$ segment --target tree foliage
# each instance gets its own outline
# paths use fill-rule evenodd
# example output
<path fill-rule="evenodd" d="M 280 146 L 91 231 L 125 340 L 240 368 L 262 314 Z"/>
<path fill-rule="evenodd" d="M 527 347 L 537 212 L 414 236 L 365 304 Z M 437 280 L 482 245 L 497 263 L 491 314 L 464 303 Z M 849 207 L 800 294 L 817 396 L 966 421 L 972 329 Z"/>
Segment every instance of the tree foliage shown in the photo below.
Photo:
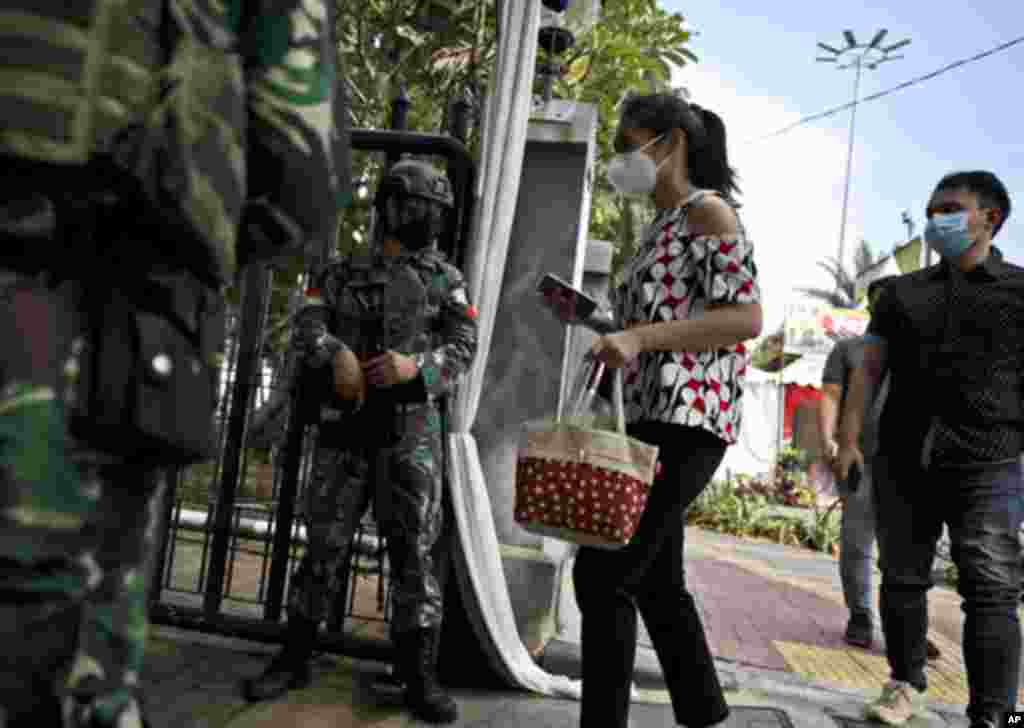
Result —
<path fill-rule="evenodd" d="M 854 253 L 853 270 L 849 270 L 833 257 L 818 263 L 833 277 L 834 289 L 812 288 L 797 288 L 799 292 L 826 303 L 832 307 L 854 309 L 860 304 L 856 297 L 856 282 L 859 277 L 882 259 L 875 254 L 873 247 L 863 239 Z M 775 372 L 800 358 L 799 354 L 784 354 L 784 331 L 781 327 L 777 332 L 762 338 L 756 346 L 752 355 L 752 365 L 764 371 Z"/>
<path fill-rule="evenodd" d="M 392 100 L 401 94 L 408 98 L 407 129 L 420 132 L 443 133 L 451 128 L 453 103 L 460 100 L 469 104 L 470 116 L 468 147 L 478 159 L 483 107 L 496 58 L 499 32 L 495 0 L 338 0 L 337 44 L 349 101 L 349 122 L 353 128 L 384 129 L 392 127 Z M 651 214 L 646 201 L 628 201 L 616 195 L 606 181 L 605 170 L 610 157 L 619 101 L 627 90 L 660 89 L 670 84 L 672 67 L 697 61 L 687 47 L 691 37 L 682 16 L 659 9 L 656 0 L 618 0 L 604 4 L 601 20 L 587 32 L 561 58 L 563 74 L 554 87 L 555 97 L 594 105 L 598 110 L 597 151 L 589 237 L 612 241 L 618 247 L 613 270 L 635 249 L 641 224 Z M 385 164 L 380 155 L 354 151 L 352 173 L 358 192 L 340 221 L 332 254 L 344 256 L 367 248 L 372 195 Z M 308 263 L 288 260 L 275 273 L 266 345 L 270 353 L 281 351 L 286 343 L 288 309 L 294 307 L 294 294 Z M 545 51 L 539 51 L 538 63 L 545 61 Z"/>
<path fill-rule="evenodd" d="M 589 237 L 611 241 L 617 245 L 612 271 L 618 271 L 623 261 L 635 252 L 643 222 L 651 217 L 653 210 L 650 201 L 630 200 L 617 195 L 607 182 L 606 169 L 612 155 L 612 143 L 618 121 L 618 104 L 628 90 L 651 91 L 668 89 L 673 69 L 699 60 L 687 47 L 692 37 L 682 15 L 669 13 L 659 8 L 654 0 L 622 0 L 604 4 L 601 20 L 588 33 L 577 39 L 576 45 L 567 54 L 564 77 L 555 85 L 556 96 L 594 105 L 598 110 L 597 149 Z"/>
<path fill-rule="evenodd" d="M 817 300 L 821 300 L 836 308 L 857 308 L 859 303 L 856 294 L 856 282 L 859 277 L 879 261 L 871 245 L 863 239 L 854 254 L 854 266 L 853 271 L 846 269 L 841 262 L 831 257 L 818 264 L 827 271 L 833 279 L 835 286 L 832 290 L 817 288 L 798 288 L 797 290 Z"/>

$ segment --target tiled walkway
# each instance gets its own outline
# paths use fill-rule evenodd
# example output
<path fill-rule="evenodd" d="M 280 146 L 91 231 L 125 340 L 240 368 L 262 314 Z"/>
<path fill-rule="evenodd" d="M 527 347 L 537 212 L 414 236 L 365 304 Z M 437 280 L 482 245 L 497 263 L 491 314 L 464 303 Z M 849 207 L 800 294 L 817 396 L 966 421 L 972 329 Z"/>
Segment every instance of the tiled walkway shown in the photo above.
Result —
<path fill-rule="evenodd" d="M 838 561 L 831 556 L 764 543 L 756 543 L 707 532 L 688 532 L 687 579 L 701 606 L 713 653 L 720 658 L 760 668 L 786 670 L 811 680 L 850 688 L 879 690 L 889 677 L 881 633 L 876 633 L 876 645 L 869 651 L 849 647 L 841 640 L 847 618 L 838 573 Z M 940 659 L 929 663 L 929 699 L 950 704 L 966 704 L 968 695 L 960 644 L 962 621 L 958 595 L 945 588 L 934 588 L 929 597 L 932 626 L 930 637 L 943 653 Z M 1024 703 L 1024 690 L 1018 699 Z"/>

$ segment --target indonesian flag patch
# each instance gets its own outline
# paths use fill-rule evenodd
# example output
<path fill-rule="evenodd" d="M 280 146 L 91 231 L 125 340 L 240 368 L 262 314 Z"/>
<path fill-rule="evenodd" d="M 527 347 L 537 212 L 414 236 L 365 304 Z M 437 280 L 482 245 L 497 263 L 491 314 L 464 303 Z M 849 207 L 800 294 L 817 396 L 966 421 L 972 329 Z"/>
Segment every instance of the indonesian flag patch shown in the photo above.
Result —
<path fill-rule="evenodd" d="M 452 299 L 464 308 L 467 316 L 470 320 L 477 320 L 479 313 L 477 307 L 469 304 L 467 296 L 464 288 L 459 288 L 452 292 Z"/>
<path fill-rule="evenodd" d="M 322 305 L 324 302 L 320 288 L 307 288 L 304 294 L 304 301 L 306 305 Z"/>

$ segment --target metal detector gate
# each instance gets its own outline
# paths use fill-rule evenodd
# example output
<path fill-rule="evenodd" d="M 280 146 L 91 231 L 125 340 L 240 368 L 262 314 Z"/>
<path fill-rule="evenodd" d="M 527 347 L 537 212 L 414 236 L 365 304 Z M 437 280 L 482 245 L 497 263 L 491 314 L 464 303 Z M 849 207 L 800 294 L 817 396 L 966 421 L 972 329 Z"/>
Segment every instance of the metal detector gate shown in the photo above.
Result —
<path fill-rule="evenodd" d="M 168 471 L 169 493 L 165 507 L 161 546 L 152 584 L 150 608 L 152 622 L 260 641 L 279 642 L 284 636 L 284 608 L 288 584 L 302 554 L 305 530 L 296 522 L 295 501 L 308 480 L 309 456 L 315 444 L 306 429 L 292 414 L 295 393 L 286 391 L 290 383 L 265 376 L 265 342 L 274 270 L 268 265 L 254 265 L 245 270 L 240 305 L 229 315 L 228 344 L 222 374 L 217 420 L 220 425 L 221 445 L 216 462 Z M 390 654 L 387 626 L 389 607 L 386 561 L 372 521 L 364 520 L 354 538 L 345 604 L 335 605 L 327 637 L 320 642 L 321 648 L 355 657 L 380 659 Z M 470 229 L 476 168 L 463 142 L 446 135 L 356 129 L 351 132 L 352 149 L 385 154 L 390 162 L 403 153 L 444 157 L 453 187 L 456 208 L 440 244 L 454 264 L 463 267 Z M 253 449 L 250 433 L 254 411 L 275 397 L 283 404 L 276 413 L 284 438 Z"/>

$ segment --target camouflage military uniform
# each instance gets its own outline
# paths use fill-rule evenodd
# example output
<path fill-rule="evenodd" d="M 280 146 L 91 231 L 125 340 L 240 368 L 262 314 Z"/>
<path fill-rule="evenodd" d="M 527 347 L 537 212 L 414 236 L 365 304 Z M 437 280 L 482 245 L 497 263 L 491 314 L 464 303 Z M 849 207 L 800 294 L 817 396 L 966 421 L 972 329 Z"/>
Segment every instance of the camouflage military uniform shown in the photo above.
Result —
<path fill-rule="evenodd" d="M 394 609 L 390 629 L 407 682 L 415 686 L 406 693 L 414 712 L 430 722 L 454 721 L 454 704 L 436 688 L 433 673 L 442 616 L 442 590 L 438 580 L 435 548 L 442 530 L 442 495 L 444 479 L 443 398 L 472 363 L 477 345 L 476 311 L 468 301 L 463 275 L 431 244 L 422 246 L 439 226 L 424 201 L 452 205 L 448 181 L 422 162 L 400 162 L 386 176 L 375 202 L 379 210 L 391 199 L 399 199 L 398 210 L 409 213 L 405 227 L 382 220 L 386 236 L 403 244 L 397 255 L 384 255 L 380 249 L 369 257 L 332 264 L 318 277 L 315 296 L 298 315 L 292 350 L 297 373 L 313 391 L 320 420 L 312 476 L 302 495 L 301 507 L 310 546 L 292 582 L 288 605 L 290 633 L 284 649 L 261 677 L 249 682 L 246 689 L 251 699 L 266 699 L 307 682 L 312 635 L 341 595 L 353 533 L 372 500 L 377 520 L 387 540 Z M 343 348 L 352 351 L 362 363 L 390 350 L 413 358 L 418 372 L 413 380 L 388 387 L 368 387 L 365 403 L 356 411 L 333 395 L 330 361 Z M 424 181 L 439 184 L 442 191 L 431 199 L 417 196 Z M 411 180 L 409 189 L 387 189 L 393 180 Z"/>
<path fill-rule="evenodd" d="M 388 539 L 395 608 L 391 627 L 396 633 L 441 625 L 441 598 L 431 554 L 440 531 L 443 472 L 441 417 L 436 401 L 470 365 L 476 350 L 476 325 L 470 314 L 462 275 L 436 252 L 428 251 L 391 260 L 382 257 L 337 265 L 327 271 L 320 288 L 329 319 L 325 331 L 314 324 L 300 331 L 297 342 L 307 362 L 324 362 L 333 342 L 341 342 L 365 361 L 374 352 L 391 350 L 415 356 L 419 370 L 418 380 L 386 390 L 371 391 L 362 411 L 330 422 L 341 412 L 326 406 L 311 478 L 301 505 L 313 547 L 294 578 L 288 612 L 321 622 L 336 596 L 334 587 L 354 532 L 371 499 L 376 497 L 376 512 Z"/>
<path fill-rule="evenodd" d="M 217 373 L 211 364 L 224 335 L 218 304 L 239 263 L 307 250 L 334 232 L 335 212 L 347 202 L 350 172 L 329 4 L 323 0 L 75 0 L 45 4 L 7 0 L 0 5 L 4 52 L 0 68 L 0 297 L 0 443 L 0 725 L 142 726 L 136 686 L 147 640 L 146 584 L 152 565 L 165 486 L 161 468 L 171 462 L 191 462 L 208 453 L 189 439 L 169 402 L 178 394 L 203 431 L 212 416 Z M 133 391 L 131 422 L 109 405 L 103 430 L 74 424 L 96 421 L 97 402 L 107 402 L 116 387 L 115 346 L 104 338 L 111 322 L 126 323 L 140 352 L 152 334 L 173 353 L 156 355 Z M 144 452 L 118 440 L 126 428 L 150 433 Z M 93 300 L 112 291 L 112 306 L 99 318 Z M 197 401 L 175 389 L 182 382 L 210 397 Z"/>

